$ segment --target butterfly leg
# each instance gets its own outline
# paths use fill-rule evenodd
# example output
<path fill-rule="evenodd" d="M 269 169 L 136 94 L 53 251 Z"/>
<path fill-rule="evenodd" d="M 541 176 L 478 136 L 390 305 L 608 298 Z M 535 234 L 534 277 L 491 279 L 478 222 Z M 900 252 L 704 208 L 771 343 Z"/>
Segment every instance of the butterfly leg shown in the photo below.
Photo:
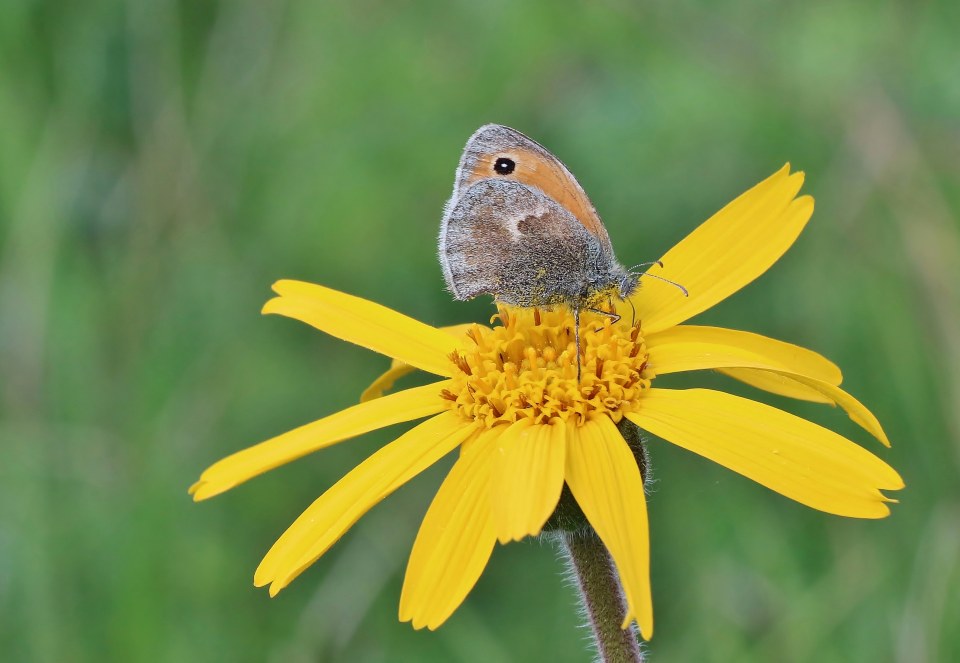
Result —
<path fill-rule="evenodd" d="M 601 315 L 611 318 L 611 325 L 616 323 L 623 317 L 618 314 L 614 312 L 610 312 L 600 309 L 590 308 L 586 308 L 585 310 Z"/>
<path fill-rule="evenodd" d="M 581 375 L 580 337 L 580 307 L 574 307 L 575 335 L 575 346 L 577 366 L 577 382 L 580 383 Z"/>

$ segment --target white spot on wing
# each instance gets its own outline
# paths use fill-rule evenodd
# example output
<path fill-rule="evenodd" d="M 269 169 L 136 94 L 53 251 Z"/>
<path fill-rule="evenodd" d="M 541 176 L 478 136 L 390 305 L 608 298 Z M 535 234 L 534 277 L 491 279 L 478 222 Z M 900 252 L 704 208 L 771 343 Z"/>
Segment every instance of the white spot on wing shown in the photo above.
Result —
<path fill-rule="evenodd" d="M 505 220 L 503 225 L 510 232 L 512 241 L 518 241 L 523 239 L 524 235 L 519 229 L 519 224 L 521 220 L 531 217 L 541 217 L 548 213 L 549 210 L 545 208 L 542 204 L 538 204 L 534 209 L 527 213 L 517 213 Z"/>

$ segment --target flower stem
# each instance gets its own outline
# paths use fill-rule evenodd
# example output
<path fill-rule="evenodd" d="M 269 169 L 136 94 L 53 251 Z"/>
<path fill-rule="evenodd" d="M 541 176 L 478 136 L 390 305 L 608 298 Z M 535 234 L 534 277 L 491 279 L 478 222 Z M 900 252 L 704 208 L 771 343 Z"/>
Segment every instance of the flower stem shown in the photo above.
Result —
<path fill-rule="evenodd" d="M 605 546 L 591 528 L 584 531 L 558 533 L 566 553 L 565 558 L 572 577 L 576 580 L 585 614 L 591 628 L 600 661 L 604 663 L 643 663 L 643 656 L 640 649 L 636 627 L 633 622 L 626 630 L 621 628 L 627 607 L 614 564 Z"/>
<path fill-rule="evenodd" d="M 644 658 L 640 648 L 636 625 L 633 621 L 626 630 L 621 628 L 627 609 L 627 605 L 613 559 L 576 502 L 568 487 L 564 486 L 557 508 L 544 528 L 561 542 L 570 577 L 576 580 L 585 616 L 588 620 L 600 661 L 604 663 L 643 663 Z M 633 453 L 644 482 L 650 479 L 650 460 L 639 428 L 627 419 L 623 419 L 617 426 Z"/>

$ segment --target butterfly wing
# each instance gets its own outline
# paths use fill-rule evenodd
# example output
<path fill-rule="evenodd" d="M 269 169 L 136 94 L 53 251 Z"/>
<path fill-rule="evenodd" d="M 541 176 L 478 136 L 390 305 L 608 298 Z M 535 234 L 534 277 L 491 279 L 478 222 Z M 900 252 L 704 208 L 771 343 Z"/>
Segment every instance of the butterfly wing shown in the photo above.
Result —
<path fill-rule="evenodd" d="M 558 158 L 540 144 L 514 129 L 501 125 L 489 124 L 478 129 L 467 142 L 457 172 L 453 195 L 447 206 L 454 206 L 459 199 L 473 184 L 488 178 L 518 182 L 543 193 L 571 213 L 589 233 L 593 235 L 608 254 L 613 255 L 611 244 L 606 230 L 588 197 L 573 175 Z M 512 172 L 504 174 L 495 169 L 498 159 L 509 159 L 515 166 Z"/>
<path fill-rule="evenodd" d="M 600 241 L 568 210 L 542 191 L 512 179 L 481 179 L 467 187 L 447 210 L 442 223 L 439 244 L 440 258 L 448 288 L 458 300 L 470 299 L 482 294 L 494 294 L 500 301 L 519 306 L 545 306 L 575 300 L 578 294 L 586 290 L 591 281 L 608 273 L 610 262 Z"/>

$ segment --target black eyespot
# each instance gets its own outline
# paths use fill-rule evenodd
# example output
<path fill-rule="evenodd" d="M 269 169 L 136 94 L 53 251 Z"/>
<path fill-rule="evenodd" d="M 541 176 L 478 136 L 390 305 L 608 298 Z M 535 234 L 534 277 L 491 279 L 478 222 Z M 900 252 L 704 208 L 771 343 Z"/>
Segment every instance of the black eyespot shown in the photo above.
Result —
<path fill-rule="evenodd" d="M 501 175 L 508 175 L 514 172 L 516 165 L 513 160 L 505 157 L 499 157 L 494 164 L 494 171 Z"/>

